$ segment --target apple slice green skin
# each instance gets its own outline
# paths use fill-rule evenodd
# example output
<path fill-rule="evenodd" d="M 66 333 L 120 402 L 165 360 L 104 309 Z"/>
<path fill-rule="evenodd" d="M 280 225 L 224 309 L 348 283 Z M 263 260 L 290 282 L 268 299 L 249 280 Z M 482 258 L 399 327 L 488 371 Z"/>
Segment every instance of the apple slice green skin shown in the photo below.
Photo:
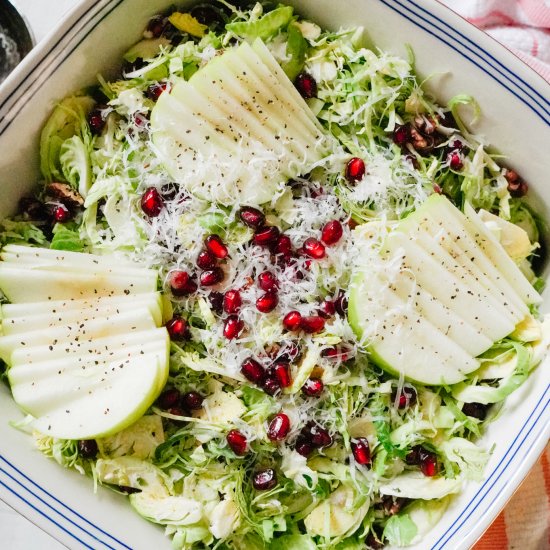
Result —
<path fill-rule="evenodd" d="M 33 428 L 44 434 L 63 439 L 92 439 L 109 436 L 126 428 L 140 418 L 155 401 L 166 382 L 168 374 L 168 362 L 152 364 L 154 356 L 144 356 L 137 359 L 133 367 L 132 376 L 126 376 L 111 387 L 100 387 L 97 395 L 92 394 L 72 402 L 67 406 L 63 405 L 38 418 L 32 423 Z"/>
<path fill-rule="evenodd" d="M 57 359 L 23 365 L 15 365 L 7 372 L 14 399 L 23 410 L 37 417 L 32 426 L 43 434 L 65 439 L 88 439 L 107 436 L 126 428 L 142 416 L 153 403 L 164 387 L 168 378 L 170 342 L 166 329 L 161 328 L 155 341 L 147 343 L 152 331 L 144 331 L 141 335 L 142 344 L 131 347 L 119 345 L 111 354 L 106 352 L 95 356 L 88 354 L 67 358 L 61 361 Z"/>
<path fill-rule="evenodd" d="M 129 357 L 122 357 L 117 360 L 105 360 L 98 363 L 90 360 L 81 367 L 77 365 L 70 365 L 68 361 L 60 362 L 58 370 L 42 368 L 41 376 L 33 380 L 26 375 L 20 376 L 18 371 L 24 370 L 24 366 L 13 368 L 9 378 L 12 385 L 12 393 L 15 401 L 30 414 L 36 418 L 47 414 L 56 408 L 65 407 L 69 408 L 74 402 L 85 398 L 96 390 L 105 391 L 120 381 L 124 385 L 123 379 L 138 376 L 150 376 L 140 371 L 135 370 L 136 361 L 146 357 L 151 369 L 158 370 L 167 360 L 167 347 L 163 342 L 159 342 L 154 348 L 142 353 L 137 351 Z M 159 378 L 155 376 L 153 385 L 156 392 Z M 113 402 L 122 397 L 113 396 Z"/>
<path fill-rule="evenodd" d="M 443 385 L 456 383 L 462 381 L 470 371 L 476 370 L 479 366 L 477 362 L 460 348 L 444 334 L 428 321 L 419 317 L 419 326 L 413 320 L 404 326 L 404 330 L 409 331 L 405 336 L 412 337 L 417 331 L 418 339 L 414 341 L 415 347 L 409 350 L 414 361 L 407 363 L 407 354 L 400 354 L 398 358 L 394 358 L 398 365 L 394 364 L 388 360 L 388 354 L 394 355 L 401 341 L 397 340 L 389 351 L 386 346 L 391 344 L 385 334 L 383 343 L 367 345 L 367 349 L 372 360 L 386 371 L 398 377 L 403 373 L 408 380 L 421 384 L 432 385 Z M 348 309 L 348 321 L 359 339 L 363 338 L 366 318 L 364 310 L 361 306 L 363 300 L 359 294 L 363 285 L 363 277 L 360 273 L 355 275 L 351 285 Z M 438 340 L 441 347 L 441 358 L 433 350 L 438 348 Z M 454 349 L 461 358 L 452 356 Z M 426 356 L 424 362 L 419 361 L 422 355 Z M 387 300 L 386 305 L 395 305 Z"/>
<path fill-rule="evenodd" d="M 502 277 L 507 283 L 499 285 L 491 294 L 491 304 L 500 301 L 499 313 L 506 306 L 506 314 L 495 319 L 494 308 L 485 309 L 485 315 L 497 322 L 498 327 L 491 323 L 490 334 L 478 325 L 481 319 L 476 316 L 480 306 L 486 306 L 485 301 L 471 304 L 466 308 L 462 300 L 453 306 L 463 308 L 457 313 L 467 322 L 495 341 L 511 332 L 515 321 L 525 312 L 524 304 L 537 303 L 540 298 L 502 248 L 482 225 L 473 209 L 467 205 L 465 216 L 444 197 L 433 195 L 423 206 L 403 222 L 399 229 L 405 234 L 414 233 L 423 216 L 433 217 L 444 229 L 446 216 L 452 219 L 454 227 L 459 223 L 475 243 L 481 256 L 485 255 L 494 266 L 487 274 L 487 278 Z M 441 278 L 445 276 L 445 269 L 432 259 L 435 251 L 431 245 L 424 251 L 425 239 L 419 245 L 394 233 L 388 241 L 390 252 L 397 253 L 398 249 L 408 250 L 413 269 L 421 284 L 426 284 L 426 290 L 438 298 L 444 306 L 452 307 L 445 295 L 441 295 Z M 387 348 L 388 343 L 379 346 L 372 344 L 367 347 L 373 361 L 389 372 L 397 376 L 403 374 L 411 381 L 431 385 L 455 383 L 464 378 L 469 370 L 460 369 L 450 376 L 436 361 L 427 362 L 425 372 L 413 373 L 404 361 L 399 365 L 392 364 L 379 348 Z M 365 275 L 358 272 L 352 282 L 348 312 L 348 319 L 352 328 L 360 339 L 364 334 L 364 325 L 368 318 L 368 311 L 364 311 L 364 299 L 361 295 L 361 287 L 365 287 Z M 470 283 L 479 276 L 479 270 L 487 266 L 487 262 L 478 259 L 476 266 L 469 271 L 466 266 L 460 274 L 460 264 L 456 262 L 454 274 L 449 274 L 454 286 L 471 290 L 463 294 L 466 298 L 485 295 L 492 287 L 484 285 L 483 293 L 477 284 L 470 288 Z M 454 255 L 448 249 L 442 257 L 455 259 L 465 256 L 461 253 Z M 440 331 L 436 330 L 431 336 L 436 343 Z M 415 249 L 422 257 L 421 261 L 413 258 Z M 510 295 L 509 306 L 506 299 L 508 295 L 503 289 L 507 290 Z M 477 261 L 468 254 L 473 266 Z M 395 346 L 401 344 L 396 339 Z M 467 313 L 470 308 L 476 311 Z M 484 318 L 485 326 L 488 319 Z"/>

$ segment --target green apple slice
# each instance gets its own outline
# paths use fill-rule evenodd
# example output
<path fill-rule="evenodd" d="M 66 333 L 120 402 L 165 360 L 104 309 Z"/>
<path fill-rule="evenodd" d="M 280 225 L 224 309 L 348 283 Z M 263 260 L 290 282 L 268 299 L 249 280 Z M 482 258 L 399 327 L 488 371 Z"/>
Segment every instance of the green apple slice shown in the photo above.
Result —
<path fill-rule="evenodd" d="M 511 334 L 528 316 L 528 305 L 541 299 L 503 248 L 492 236 L 468 204 L 465 216 L 444 197 L 433 195 L 414 213 L 397 224 L 379 246 L 367 232 L 357 232 L 358 244 L 362 250 L 351 288 L 348 315 L 350 324 L 375 361 L 389 371 L 415 381 L 432 385 L 459 383 L 480 364 L 475 358 L 501 339 Z"/>
<path fill-rule="evenodd" d="M 130 307 L 134 304 L 140 305 L 154 303 L 162 307 L 162 297 L 159 292 L 147 293 L 128 295 L 120 295 L 109 297 L 94 297 L 78 299 L 70 298 L 66 299 L 34 302 L 18 304 L 4 304 L 0 307 L 1 319 L 11 319 L 23 317 L 30 317 L 36 315 L 54 314 L 69 311 L 90 310 L 99 314 L 104 310 L 116 312 L 118 308 Z"/>
<path fill-rule="evenodd" d="M 456 343 L 463 347 L 466 352 L 475 357 L 487 350 L 494 342 L 480 330 L 470 324 L 456 313 L 453 309 L 444 304 L 423 288 L 419 286 L 411 274 L 404 272 L 399 275 L 393 286 L 395 293 L 405 302 L 411 302 L 416 311 L 423 317 L 432 323 L 438 330 L 446 335 Z"/>
<path fill-rule="evenodd" d="M 136 294 L 157 291 L 157 273 L 145 277 L 130 277 L 122 275 L 102 275 L 79 273 L 47 271 L 35 271 L 23 267 L 15 268 L 9 267 L 4 263 L 0 263 L 0 289 L 11 302 L 33 302 L 43 300 L 52 300 L 120 295 L 125 294 Z"/>
<path fill-rule="evenodd" d="M 67 393 L 62 394 L 60 401 L 53 400 L 51 408 L 36 418 L 33 424 L 34 429 L 44 434 L 63 439 L 89 439 L 108 436 L 129 426 L 143 415 L 158 396 L 159 389 L 166 381 L 168 373 L 168 358 L 161 360 L 155 355 L 145 355 L 131 358 L 121 369 L 118 363 L 108 364 L 105 370 L 99 369 L 95 383 L 88 382 L 86 389 L 75 392 L 76 398 L 67 403 Z M 14 389 L 14 399 L 25 409 L 26 397 L 33 392 L 19 392 L 16 385 Z M 59 379 L 49 379 L 48 384 L 59 384 Z M 66 388 L 83 386 L 73 386 L 80 381 L 74 381 Z"/>
<path fill-rule="evenodd" d="M 160 295 L 156 293 L 152 293 L 145 298 L 125 303 L 120 301 L 116 304 L 109 304 L 94 306 L 89 303 L 90 307 L 74 308 L 51 308 L 51 312 L 32 314 L 33 308 L 22 308 L 31 314 L 27 316 L 23 315 L 13 317 L 4 315 L 2 319 L 2 331 L 3 335 L 19 334 L 77 322 L 84 322 L 101 319 L 118 314 L 128 313 L 145 308 L 153 319 L 156 326 L 161 326 L 163 319 L 163 313 Z M 50 305 L 46 301 L 44 305 Z M 10 304 L 6 304 L 4 308 Z M 20 304 L 25 306 L 28 304 Z"/>
<path fill-rule="evenodd" d="M 20 347 L 27 347 L 40 345 L 55 346 L 59 342 L 82 341 L 116 335 L 121 335 L 121 338 L 125 338 L 130 334 L 156 328 L 156 324 L 148 309 L 144 308 L 137 308 L 133 311 L 115 314 L 97 319 L 88 320 L 78 319 L 68 324 L 64 324 L 44 330 L 44 328 L 31 331 L 27 331 L 0 337 L 0 357 L 8 363 L 14 350 Z"/>
<path fill-rule="evenodd" d="M 43 379 L 69 372 L 85 374 L 90 367 L 94 368 L 107 362 L 114 362 L 123 361 L 131 357 L 148 354 L 157 354 L 162 351 L 169 349 L 169 338 L 136 344 L 126 347 L 120 345 L 112 347 L 109 352 L 73 355 L 60 359 L 53 359 L 28 363 L 15 363 L 8 371 L 8 378 L 11 384 L 36 383 Z"/>
<path fill-rule="evenodd" d="M 104 256 L 78 252 L 65 251 L 11 244 L 8 244 L 2 248 L 0 255 L 0 259 L 4 260 L 5 257 L 14 257 L 22 263 L 30 263 L 34 262 L 47 261 L 64 265 L 85 265 L 89 267 L 100 267 L 111 268 L 115 265 L 120 268 L 139 269 L 143 269 L 143 267 L 131 261 L 110 255 Z"/>
<path fill-rule="evenodd" d="M 402 299 L 376 274 L 360 275 L 352 283 L 348 312 L 348 318 L 351 326 L 357 333 L 367 337 L 369 350 L 376 363 L 397 376 L 402 372 L 412 381 L 430 385 L 452 384 L 463 380 L 467 374 L 479 368 L 479 363 L 461 347 Z M 363 303 L 376 296 L 376 306 L 363 307 Z"/>
<path fill-rule="evenodd" d="M 89 359 L 81 368 L 61 363 L 58 370 L 43 371 L 41 377 L 30 381 L 24 381 L 15 375 L 10 377 L 12 392 L 15 401 L 30 414 L 36 417 L 41 416 L 61 406 L 67 406 L 87 395 L 94 389 L 108 386 L 121 377 L 130 377 L 134 374 L 132 370 L 136 359 L 147 358 L 151 370 L 155 371 L 159 365 L 166 361 L 167 351 L 165 346 L 159 345 L 154 352 L 132 354 L 128 357 L 122 357 L 116 360 L 97 363 Z M 155 374 L 153 385 L 155 391 L 158 386 Z"/>
<path fill-rule="evenodd" d="M 407 222 L 413 219 L 418 220 L 418 226 L 416 230 L 426 232 L 434 239 L 463 266 L 471 272 L 488 291 L 492 293 L 500 300 L 505 297 L 510 301 L 512 306 L 520 311 L 523 317 L 529 314 L 529 310 L 526 304 L 483 252 L 464 226 L 452 216 L 446 215 L 442 216 L 439 210 L 427 206 L 423 207 L 407 218 Z"/>
<path fill-rule="evenodd" d="M 427 251 L 422 248 L 414 241 L 409 241 L 403 233 L 394 233 L 389 244 L 389 249 L 395 254 L 401 252 L 404 256 L 404 268 L 411 270 L 420 286 L 428 291 L 440 301 L 452 309 L 494 341 L 498 340 L 511 333 L 515 327 L 514 321 L 504 314 L 504 308 L 495 308 L 495 301 L 476 285 L 472 288 L 469 283 L 474 283 L 471 277 L 460 270 L 456 271 L 449 271 Z"/>
<path fill-rule="evenodd" d="M 238 201 L 250 204 L 259 204 L 271 200 L 281 183 L 308 171 L 329 152 L 327 136 L 304 100 L 296 91 L 288 93 L 294 86 L 269 53 L 262 50 L 260 56 L 247 42 L 213 59 L 193 75 L 190 80 L 177 82 L 169 94 L 162 94 L 151 114 L 151 124 L 155 152 L 175 181 L 200 197 L 227 204 Z"/>
<path fill-rule="evenodd" d="M 89 340 L 83 340 L 63 342 L 58 342 L 55 346 L 43 345 L 39 345 L 26 348 L 19 348 L 14 351 L 10 359 L 10 364 L 13 366 L 23 363 L 33 363 L 56 359 L 62 359 L 71 356 L 76 356 L 88 354 L 114 354 L 115 350 L 119 351 L 139 344 L 143 342 L 151 342 L 156 340 L 160 340 L 164 341 L 167 337 L 167 332 L 165 328 L 154 328 L 156 329 L 143 331 L 126 335 L 122 337 L 118 335 Z"/>

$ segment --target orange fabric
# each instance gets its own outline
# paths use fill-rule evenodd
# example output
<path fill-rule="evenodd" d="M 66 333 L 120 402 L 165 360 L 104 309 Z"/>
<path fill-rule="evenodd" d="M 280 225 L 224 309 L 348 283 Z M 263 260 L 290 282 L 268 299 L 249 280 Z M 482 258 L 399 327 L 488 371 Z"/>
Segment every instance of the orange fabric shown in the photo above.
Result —
<path fill-rule="evenodd" d="M 477 543 L 473 546 L 471 550 L 535 550 L 550 549 L 550 446 L 548 446 L 523 483 L 518 489 L 504 509 Z"/>
<path fill-rule="evenodd" d="M 506 533 L 506 526 L 504 512 L 501 512 L 493 523 L 478 542 L 474 545 L 473 550 L 504 550 L 508 548 L 508 541 Z"/>

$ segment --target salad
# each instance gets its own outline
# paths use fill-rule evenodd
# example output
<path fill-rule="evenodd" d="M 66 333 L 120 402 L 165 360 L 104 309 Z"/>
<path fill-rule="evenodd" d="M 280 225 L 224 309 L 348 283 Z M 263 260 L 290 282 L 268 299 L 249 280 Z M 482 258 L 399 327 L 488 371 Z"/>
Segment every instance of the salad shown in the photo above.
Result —
<path fill-rule="evenodd" d="M 413 51 L 407 59 L 365 47 L 361 27 L 330 31 L 300 17 L 290 6 L 220 0 L 153 16 L 139 41 L 125 53 L 119 76 L 61 99 L 43 128 L 40 145 L 41 178 L 34 196 L 21 199 L 18 215 L 0 222 L 0 289 L 3 293 L 0 356 L 14 399 L 28 415 L 14 425 L 31 433 L 41 453 L 126 497 L 138 514 L 163 527 L 174 548 L 375 549 L 416 544 L 444 514 L 451 498 L 470 480 L 481 480 L 492 449 L 479 441 L 487 426 L 540 361 L 550 342 L 550 324 L 538 315 L 543 222 L 524 200 L 529 185 L 465 125 L 482 116 L 474 98 L 463 94 L 440 106 L 415 75 Z"/>

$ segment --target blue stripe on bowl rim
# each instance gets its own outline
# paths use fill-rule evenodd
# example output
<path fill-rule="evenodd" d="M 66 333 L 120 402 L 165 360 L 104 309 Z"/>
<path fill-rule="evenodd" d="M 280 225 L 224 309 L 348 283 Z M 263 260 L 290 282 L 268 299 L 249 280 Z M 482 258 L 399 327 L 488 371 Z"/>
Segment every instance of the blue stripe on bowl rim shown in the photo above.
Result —
<path fill-rule="evenodd" d="M 94 548 L 83 541 L 76 536 L 70 531 L 57 522 L 50 516 L 46 515 L 41 509 L 36 507 L 18 492 L 7 485 L 0 479 L 0 486 L 11 493 L 27 505 L 56 526 L 58 528 L 74 539 L 78 542 L 83 546 L 90 549 L 90 550 L 94 550 Z M 4 472 L 4 470 L 0 468 L 0 473 Z"/>
<path fill-rule="evenodd" d="M 104 5 L 98 4 L 91 7 L 78 21 L 78 26 L 74 26 L 69 29 L 41 56 L 34 61 L 34 65 L 29 67 L 26 75 L 19 77 L 26 85 L 18 88 L 18 92 L 6 97 L 0 105 L 0 114 L 5 111 L 5 115 L 0 117 L 0 136 L 4 133 L 28 101 L 40 90 L 41 83 L 40 76 L 50 78 L 55 72 L 80 45 L 98 25 L 126 0 L 112 0 Z M 28 96 L 24 104 L 18 105 L 23 96 Z M 24 59 L 22 66 L 27 67 Z M 10 118 L 5 117 L 9 112 Z M 9 77 L 5 83 L 9 84 Z"/>
<path fill-rule="evenodd" d="M 513 95 L 539 117 L 546 125 L 550 126 L 550 110 L 535 99 L 536 106 L 529 100 L 533 100 L 530 90 L 535 90 L 512 71 L 506 67 L 507 72 L 523 84 L 509 80 L 509 76 L 503 73 L 501 69 L 506 66 L 499 62 L 495 66 L 489 59 L 496 59 L 480 46 L 476 46 L 477 53 L 469 46 L 458 39 L 449 37 L 450 41 L 444 39 L 440 33 L 447 34 L 447 30 L 452 28 L 439 18 L 432 14 L 432 18 L 444 26 L 440 26 L 429 21 L 399 0 L 377 0 L 432 36 L 445 44 L 481 70 Z M 409 4 L 413 4 L 421 10 L 420 6 L 413 1 L 409 0 Z M 468 55 L 468 51 L 475 55 L 478 60 Z M 525 94 L 529 99 L 524 98 L 520 93 Z M 536 96 L 542 97 L 537 91 Z M 462 37 L 462 33 L 457 33 Z M 492 69 L 496 69 L 496 74 Z"/>
<path fill-rule="evenodd" d="M 131 550 L 131 547 L 126 544 L 93 523 L 64 503 L 19 469 L 2 455 L 0 455 L 0 472 L 20 488 L 52 510 L 65 520 L 96 541 L 101 543 L 107 548 L 111 550 L 117 550 L 121 549 Z M 43 510 L 39 510 L 28 501 L 23 495 L 19 493 L 11 485 L 10 491 L 38 512 L 44 517 L 59 527 L 59 525 L 51 516 L 46 514 Z M 107 542 L 103 540 L 102 535 L 113 541 Z M 66 514 L 66 510 L 75 516 L 72 518 Z M 73 533 L 68 533 L 81 542 Z M 85 525 L 79 524 L 77 520 L 81 520 Z M 5 480 L 2 484 L 6 487 Z M 114 541 L 118 546 L 113 546 Z M 60 527 L 66 532 L 66 528 Z M 35 487 L 38 491 L 33 490 Z"/>
<path fill-rule="evenodd" d="M 550 104 L 537 90 L 483 48 L 440 18 L 431 13 L 414 0 L 410 0 L 405 4 L 399 0 L 377 0 L 384 5 L 451 48 L 488 75 L 530 109 L 544 122 L 550 126 L 549 112 L 545 104 Z M 497 465 L 471 500 L 432 548 L 436 550 L 449 543 L 475 510 L 483 503 L 485 508 L 477 521 L 487 513 L 500 495 L 495 494 L 490 502 L 486 502 L 497 484 L 512 463 L 516 463 L 530 454 L 532 446 L 527 447 L 521 456 L 513 451 L 515 444 L 520 450 L 528 438 L 532 443 L 540 441 L 547 429 L 544 423 L 536 434 L 530 437 L 548 406 L 548 400 L 535 418 L 535 414 L 548 392 L 547 387 L 537 404 L 506 451 L 502 461 Z M 15 104 L 23 95 L 32 91 L 30 77 L 40 69 L 42 74 L 52 75 L 87 37 L 97 25 L 126 0 L 113 0 L 103 5 L 93 5 L 79 21 L 79 26 L 68 31 L 34 62 L 24 79 L 28 86 L 18 88 L 18 93 L 4 100 L 0 107 L 0 112 L 9 103 Z M 109 548 L 113 548 L 110 544 L 103 541 L 85 527 L 77 524 L 66 515 L 66 510 L 125 549 L 131 548 L 95 525 L 47 491 L 39 484 L 31 479 L 0 455 L 1 459 L 17 473 L 10 475 L 4 467 L 0 469 L 35 498 L 70 523 Z M 16 496 L 57 527 L 85 546 L 88 545 L 33 504 L 16 490 L 0 481 L 0 485 Z M 21 106 L 4 125 L 0 130 L 0 135 L 5 131 L 20 110 Z M 46 495 L 51 501 L 26 487 L 28 483 Z M 64 56 L 51 54 L 60 49 Z M 75 37 L 69 38 L 69 31 L 74 31 Z M 85 34 L 79 35 L 80 30 L 86 30 Z M 42 65 L 47 62 L 46 71 Z M 420 14 L 425 13 L 430 20 Z M 519 93 L 525 94 L 529 101 Z M 542 104 L 533 95 L 542 100 Z M 459 37 L 452 37 L 451 32 Z M 496 73 L 487 68 L 495 69 Z"/>
<path fill-rule="evenodd" d="M 444 550 L 445 547 L 479 506 L 483 504 L 485 508 L 476 519 L 478 525 L 483 517 L 490 512 L 491 507 L 500 496 L 500 492 L 496 492 L 495 486 L 512 463 L 522 463 L 524 458 L 531 453 L 532 446 L 525 447 L 525 452 L 520 456 L 514 447 L 522 435 L 523 437 L 517 445 L 517 450 L 521 449 L 525 442 L 538 424 L 544 413 L 548 413 L 550 402 L 550 385 L 548 385 L 529 416 L 504 454 L 502 459 L 486 479 L 467 505 L 462 510 L 458 516 L 433 546 L 430 550 Z M 543 421 L 538 432 L 531 438 L 534 442 L 549 439 L 543 437 L 548 430 L 548 426 Z M 490 502 L 484 502 L 486 498 L 491 496 L 491 492 L 495 494 Z M 536 415 L 529 427 L 530 420 Z M 540 406 L 544 401 L 544 406 Z"/>
<path fill-rule="evenodd" d="M 535 101 L 544 111 L 545 113 L 550 114 L 550 98 L 545 97 L 541 94 L 532 86 L 522 78 L 512 71 L 504 64 L 499 61 L 491 54 L 461 32 L 419 5 L 416 5 L 419 11 L 426 14 L 427 18 L 419 15 L 412 10 L 401 0 L 389 0 L 396 3 L 413 15 L 420 18 L 423 21 L 429 24 L 428 18 L 436 21 L 437 28 L 447 33 L 452 33 L 460 37 L 456 41 L 473 54 L 478 56 L 491 66 L 497 70 L 502 76 L 506 77 L 505 72 L 517 80 L 516 85 L 522 85 L 534 95 L 528 92 L 529 97 Z M 535 72 L 539 78 L 543 78 Z M 543 101 L 540 104 L 539 100 Z"/>

